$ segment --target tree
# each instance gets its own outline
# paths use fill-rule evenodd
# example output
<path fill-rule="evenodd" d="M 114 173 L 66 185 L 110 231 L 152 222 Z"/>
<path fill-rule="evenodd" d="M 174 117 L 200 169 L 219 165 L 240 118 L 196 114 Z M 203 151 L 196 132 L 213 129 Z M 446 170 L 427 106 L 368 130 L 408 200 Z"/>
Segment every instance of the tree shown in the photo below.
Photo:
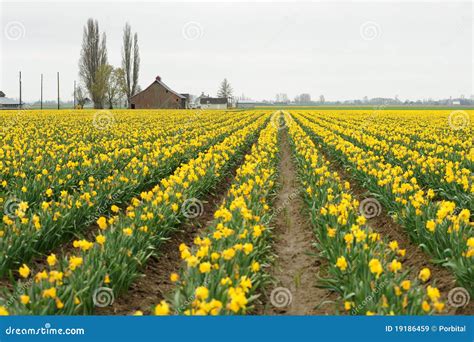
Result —
<path fill-rule="evenodd" d="M 90 102 L 90 99 L 86 96 L 86 92 L 82 86 L 80 84 L 76 89 L 76 95 L 75 93 L 76 99 L 77 107 L 81 109 L 83 109 L 84 105 L 89 102 Z"/>
<path fill-rule="evenodd" d="M 325 103 L 325 99 L 324 95 L 320 95 L 319 100 L 320 98 L 320 103 L 323 104 Z"/>
<path fill-rule="evenodd" d="M 103 108 L 104 103 L 106 102 L 109 85 L 109 80 L 111 76 L 113 69 L 112 65 L 107 64 L 99 66 L 96 72 L 94 85 L 93 83 L 91 94 L 94 99 L 94 103 L 100 103 L 100 106 L 94 108 Z"/>
<path fill-rule="evenodd" d="M 232 97 L 233 90 L 230 84 L 226 78 L 222 81 L 222 82 L 219 89 L 217 96 L 222 98 L 226 98 L 228 99 Z"/>
<path fill-rule="evenodd" d="M 295 97 L 295 102 L 298 103 L 307 103 L 311 102 L 311 98 L 310 94 L 304 93 L 300 95 Z"/>
<path fill-rule="evenodd" d="M 0 91 L 0 97 L 5 97 L 5 93 L 2 91 Z"/>
<path fill-rule="evenodd" d="M 123 97 L 124 93 L 123 89 L 124 72 L 122 68 L 112 68 L 110 71 L 107 87 L 106 96 L 106 100 L 110 109 L 113 109 L 114 104 L 120 103 Z"/>
<path fill-rule="evenodd" d="M 134 34 L 133 39 L 132 37 L 131 26 L 126 22 L 123 33 L 122 61 L 122 68 L 124 73 L 123 77 L 124 89 L 127 99 L 128 106 L 130 106 L 130 101 L 131 97 L 137 93 L 140 59 L 139 55 L 138 38 L 137 33 Z M 131 53 L 133 48 L 133 54 Z"/>
<path fill-rule="evenodd" d="M 105 92 L 104 88 L 97 85 L 97 76 L 101 73 L 97 72 L 100 68 L 107 64 L 107 60 L 106 37 L 105 33 L 102 34 L 102 40 L 100 37 L 98 21 L 91 18 L 89 18 L 83 32 L 83 38 L 81 54 L 79 62 L 79 74 L 86 88 L 90 95 L 94 104 L 94 108 L 103 108 L 103 101 Z"/>

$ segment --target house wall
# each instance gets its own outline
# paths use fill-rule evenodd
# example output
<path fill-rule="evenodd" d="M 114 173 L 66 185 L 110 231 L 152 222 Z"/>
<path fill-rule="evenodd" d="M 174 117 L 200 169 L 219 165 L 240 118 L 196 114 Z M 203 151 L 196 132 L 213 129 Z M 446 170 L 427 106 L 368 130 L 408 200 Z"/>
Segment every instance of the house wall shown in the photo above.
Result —
<path fill-rule="evenodd" d="M 201 108 L 204 109 L 221 109 L 219 110 L 227 109 L 227 105 L 225 104 L 201 104 Z"/>
<path fill-rule="evenodd" d="M 185 101 L 181 101 L 183 100 L 175 94 L 169 91 L 158 83 L 154 82 L 151 86 L 135 96 L 131 100 L 132 108 L 139 109 L 176 109 L 185 108 Z"/>

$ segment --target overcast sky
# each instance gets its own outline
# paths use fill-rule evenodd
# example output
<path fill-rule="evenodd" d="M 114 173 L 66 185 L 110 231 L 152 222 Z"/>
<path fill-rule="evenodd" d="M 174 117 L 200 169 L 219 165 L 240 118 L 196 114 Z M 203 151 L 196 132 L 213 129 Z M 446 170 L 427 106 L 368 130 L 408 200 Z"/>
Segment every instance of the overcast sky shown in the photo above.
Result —
<path fill-rule="evenodd" d="M 215 95 L 223 77 L 229 79 L 236 95 L 244 94 L 253 99 L 273 99 L 277 93 L 287 93 L 291 99 L 300 93 L 310 93 L 313 99 L 324 93 L 327 100 L 398 96 L 403 99 L 458 97 L 462 94 L 469 98 L 473 92 L 473 33 L 474 15 L 471 2 L 409 2 L 405 1 L 375 2 L 204 2 L 126 2 L 110 1 L 98 3 L 87 1 L 74 1 L 1 2 L 1 54 L 0 87 L 9 97 L 18 98 L 18 70 L 23 73 L 23 98 L 29 102 L 40 98 L 40 73 L 44 74 L 45 99 L 56 99 L 56 71 L 61 72 L 61 100 L 72 100 L 73 81 L 78 79 L 78 62 L 84 25 L 89 17 L 98 19 L 101 31 L 106 31 L 109 63 L 120 67 L 122 29 L 127 20 L 138 34 L 141 58 L 140 84 L 143 89 L 159 74 L 165 83 L 178 92 L 196 94 L 203 92 Z"/>

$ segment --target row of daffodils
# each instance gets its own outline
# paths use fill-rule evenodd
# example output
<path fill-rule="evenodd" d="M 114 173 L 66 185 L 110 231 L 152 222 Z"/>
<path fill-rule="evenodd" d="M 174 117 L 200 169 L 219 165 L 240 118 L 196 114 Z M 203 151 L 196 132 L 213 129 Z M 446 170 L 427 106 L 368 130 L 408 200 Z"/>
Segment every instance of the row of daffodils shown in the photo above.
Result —
<path fill-rule="evenodd" d="M 176 289 L 171 298 L 171 303 L 164 300 L 154 308 L 154 313 L 158 315 L 169 314 L 202 315 L 244 314 L 252 310 L 255 298 L 268 278 L 263 267 L 268 264 L 271 209 L 271 199 L 274 192 L 278 157 L 277 153 L 278 133 L 277 124 L 269 124 L 261 133 L 259 139 L 245 159 L 245 163 L 238 169 L 234 181 L 223 202 L 214 214 L 214 220 L 206 230 L 194 240 L 194 247 L 183 244 L 179 247 L 183 265 L 179 273 L 171 273 L 171 280 L 176 283 Z M 280 113 L 276 113 L 271 123 L 277 123 Z"/>
<path fill-rule="evenodd" d="M 3 219 L 0 225 L 0 275 L 6 273 L 20 262 L 27 262 L 33 257 L 41 253 L 47 253 L 74 234 L 76 235 L 96 221 L 98 217 L 109 214 L 111 206 L 126 203 L 134 196 L 158 183 L 160 179 L 171 174 L 180 164 L 194 157 L 197 153 L 222 140 L 236 130 L 244 126 L 258 117 L 257 113 L 248 113 L 238 119 L 231 115 L 225 119 L 213 116 L 203 117 L 202 122 L 190 124 L 181 133 L 151 141 L 145 141 L 131 149 L 118 147 L 107 155 L 99 153 L 93 166 L 103 171 L 101 178 L 96 171 L 93 176 L 88 169 L 77 171 L 75 178 L 80 179 L 77 187 L 63 188 L 57 177 L 61 177 L 61 172 L 53 177 L 48 176 L 52 171 L 45 169 L 39 173 L 37 179 L 44 179 L 46 183 L 39 182 L 38 188 L 46 184 L 47 189 L 43 191 L 46 197 L 39 198 L 30 202 L 18 199 L 11 203 L 11 208 L 6 204 Z M 12 201 L 14 193 L 7 196 L 7 201 Z M 113 162 L 127 160 L 117 165 Z"/>
<path fill-rule="evenodd" d="M 350 118 L 338 116 L 331 117 L 315 114 L 310 116 L 323 126 L 333 131 L 358 146 L 371 151 L 378 155 L 382 155 L 390 162 L 412 172 L 421 185 L 434 189 L 436 195 L 441 198 L 453 201 L 459 206 L 468 208 L 472 211 L 474 207 L 472 196 L 474 192 L 474 175 L 472 171 L 474 167 L 474 158 L 473 139 L 467 139 L 470 134 L 471 127 L 467 126 L 456 135 L 453 134 L 446 120 L 440 122 L 432 118 L 425 122 L 424 132 L 430 131 L 431 135 L 422 139 L 413 130 L 413 117 L 404 118 L 398 117 L 395 126 L 393 114 L 388 117 L 377 115 L 371 119 L 357 118 Z M 423 120 L 423 114 L 418 113 Z"/>
<path fill-rule="evenodd" d="M 329 163 L 322 155 L 311 139 L 291 117 L 287 116 L 290 138 L 297 165 L 304 194 L 305 202 L 309 211 L 317 243 L 317 248 L 323 258 L 327 259 L 327 276 L 321 280 L 324 286 L 340 294 L 341 308 L 351 314 L 384 315 L 402 314 L 417 315 L 443 311 L 445 307 L 439 291 L 434 284 L 429 284 L 425 290 L 424 285 L 430 278 L 430 270 L 426 268 L 421 270 L 417 279 L 410 279 L 408 267 L 403 265 L 405 250 L 401 249 L 397 241 L 388 242 L 366 225 L 366 218 L 358 212 L 359 203 L 351 194 L 349 183 L 341 181 L 337 173 L 330 170 Z"/>
<path fill-rule="evenodd" d="M 393 213 L 393 218 L 402 225 L 411 239 L 438 262 L 452 270 L 460 286 L 465 287 L 470 293 L 474 295 L 474 223 L 470 220 L 471 214 L 469 209 L 457 207 L 455 202 L 435 199 L 435 191 L 430 188 L 422 187 L 419 183 L 413 172 L 391 163 L 381 154 L 377 154 L 370 150 L 358 146 L 311 118 L 306 114 L 294 114 L 297 121 L 301 123 L 315 140 L 323 145 L 328 153 L 334 160 L 338 160 L 348 169 L 351 176 L 362 184 L 370 191 L 375 194 L 386 209 Z"/>
<path fill-rule="evenodd" d="M 4 310 L 14 314 L 85 314 L 92 313 L 101 290 L 108 289 L 116 295 L 123 293 L 142 271 L 144 265 L 148 258 L 158 252 L 162 243 L 169 238 L 186 214 L 183 207 L 187 201 L 201 196 L 216 184 L 234 164 L 243 158 L 244 151 L 254 141 L 260 130 L 269 119 L 269 114 L 260 114 L 244 127 L 236 131 L 187 163 L 183 164 L 170 176 L 161 180 L 152 190 L 142 192 L 139 197 L 133 199 L 125 210 L 115 206 L 111 208 L 114 214 L 109 217 L 100 217 L 97 221 L 98 226 L 96 234 L 88 239 L 77 240 L 73 242 L 73 250 L 62 255 L 49 254 L 44 263 L 44 269 L 33 271 L 25 264 L 18 269 L 20 278 L 15 284 L 12 292 L 1 296 L 10 300 L 0 303 Z"/>

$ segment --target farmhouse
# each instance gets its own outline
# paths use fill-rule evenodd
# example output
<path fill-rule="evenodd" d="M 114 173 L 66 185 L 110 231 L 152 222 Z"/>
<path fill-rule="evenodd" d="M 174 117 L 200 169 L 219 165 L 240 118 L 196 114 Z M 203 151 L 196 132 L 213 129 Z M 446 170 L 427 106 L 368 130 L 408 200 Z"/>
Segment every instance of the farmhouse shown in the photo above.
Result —
<path fill-rule="evenodd" d="M 226 98 L 219 98 L 205 97 L 201 97 L 200 100 L 200 108 L 203 109 L 227 109 L 228 107 L 228 99 Z"/>
<path fill-rule="evenodd" d="M 161 77 L 157 76 L 154 82 L 144 90 L 131 97 L 130 103 L 131 109 L 184 109 L 188 108 L 189 94 L 181 94 L 174 91 L 161 81 Z"/>

